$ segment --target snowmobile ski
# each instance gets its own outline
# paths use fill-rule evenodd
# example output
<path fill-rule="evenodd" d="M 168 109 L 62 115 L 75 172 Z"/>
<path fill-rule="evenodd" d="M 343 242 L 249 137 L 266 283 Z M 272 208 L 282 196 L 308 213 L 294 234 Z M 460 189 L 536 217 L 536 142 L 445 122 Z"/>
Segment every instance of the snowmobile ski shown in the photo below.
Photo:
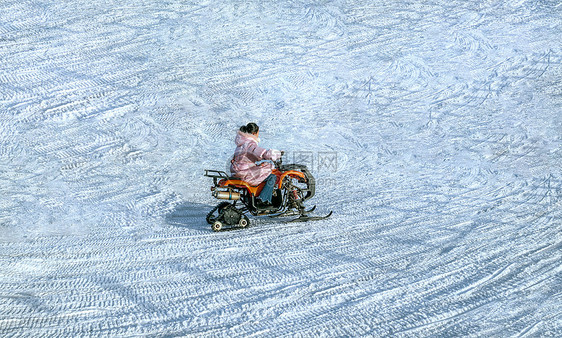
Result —
<path fill-rule="evenodd" d="M 271 215 L 268 217 L 273 218 L 284 217 L 300 215 L 298 211 L 288 211 L 286 212 L 274 215 Z M 313 212 L 316 208 L 316 205 L 314 206 L 308 210 L 305 211 L 305 214 Z"/>
<path fill-rule="evenodd" d="M 303 222 L 312 221 L 321 220 L 329 218 L 332 214 L 332 211 L 330 211 L 330 213 L 324 216 L 311 216 L 303 215 L 297 218 L 290 221 L 288 222 Z"/>

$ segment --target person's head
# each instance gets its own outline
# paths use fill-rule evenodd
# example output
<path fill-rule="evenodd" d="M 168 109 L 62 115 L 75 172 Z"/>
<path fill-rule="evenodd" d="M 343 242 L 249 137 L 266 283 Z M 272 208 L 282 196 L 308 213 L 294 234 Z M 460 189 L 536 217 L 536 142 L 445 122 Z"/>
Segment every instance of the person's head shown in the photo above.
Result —
<path fill-rule="evenodd" d="M 259 128 L 257 124 L 253 123 L 248 123 L 247 125 L 240 127 L 240 131 L 244 132 L 245 133 L 257 135 L 259 132 Z"/>

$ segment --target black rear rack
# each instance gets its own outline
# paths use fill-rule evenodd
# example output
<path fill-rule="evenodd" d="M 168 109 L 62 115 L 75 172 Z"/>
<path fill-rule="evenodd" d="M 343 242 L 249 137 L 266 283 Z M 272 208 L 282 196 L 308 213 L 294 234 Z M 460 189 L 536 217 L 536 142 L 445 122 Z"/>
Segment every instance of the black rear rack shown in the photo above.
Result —
<path fill-rule="evenodd" d="M 223 171 L 205 169 L 205 176 L 213 178 L 214 185 L 217 186 L 218 183 L 217 182 L 218 179 L 228 179 L 229 177 L 227 173 Z"/>
<path fill-rule="evenodd" d="M 229 178 L 229 177 L 226 172 L 222 171 L 215 170 L 211 170 L 205 169 L 205 176 L 215 178 Z"/>

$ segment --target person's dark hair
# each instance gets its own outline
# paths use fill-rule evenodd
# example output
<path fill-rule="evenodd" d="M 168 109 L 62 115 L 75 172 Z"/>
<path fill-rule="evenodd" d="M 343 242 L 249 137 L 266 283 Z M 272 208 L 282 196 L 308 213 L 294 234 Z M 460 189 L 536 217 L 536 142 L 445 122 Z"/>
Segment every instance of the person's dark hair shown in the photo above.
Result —
<path fill-rule="evenodd" d="M 259 130 L 259 128 L 257 124 L 253 123 L 249 123 L 245 126 L 240 127 L 240 131 L 245 132 L 243 133 L 256 134 Z"/>

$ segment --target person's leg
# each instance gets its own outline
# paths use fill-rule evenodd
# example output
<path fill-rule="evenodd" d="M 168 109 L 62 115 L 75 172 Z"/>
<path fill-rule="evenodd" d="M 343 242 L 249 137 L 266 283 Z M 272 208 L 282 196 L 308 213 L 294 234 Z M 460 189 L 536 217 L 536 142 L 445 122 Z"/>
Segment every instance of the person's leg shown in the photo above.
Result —
<path fill-rule="evenodd" d="M 271 203 L 272 201 L 272 194 L 274 189 L 276 178 L 275 174 L 270 174 L 266 180 L 266 183 L 259 196 L 258 197 L 261 201 Z"/>

